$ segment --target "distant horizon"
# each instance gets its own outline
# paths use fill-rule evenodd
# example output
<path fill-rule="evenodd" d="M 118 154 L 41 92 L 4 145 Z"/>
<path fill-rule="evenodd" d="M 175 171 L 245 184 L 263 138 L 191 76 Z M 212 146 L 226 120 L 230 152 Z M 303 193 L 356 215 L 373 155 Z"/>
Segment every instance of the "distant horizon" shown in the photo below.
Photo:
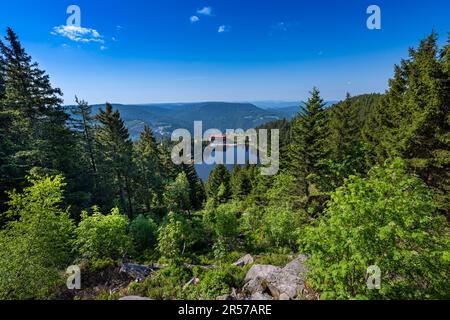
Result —
<path fill-rule="evenodd" d="M 302 103 L 307 102 L 308 98 L 296 101 L 290 100 L 254 100 L 244 101 L 222 100 L 206 100 L 192 101 L 160 102 L 134 103 L 118 102 L 114 102 L 108 101 L 97 103 L 92 103 L 89 101 L 87 101 L 90 106 L 103 105 L 107 103 L 112 105 L 137 106 L 165 105 L 174 105 L 197 104 L 216 103 L 239 104 L 252 104 L 256 106 L 257 103 L 278 103 L 289 104 Z M 332 103 L 341 101 L 344 99 L 324 99 L 324 103 Z M 370 93 L 362 93 L 357 95 L 374 94 L 382 94 L 377 92 Z M 71 106 L 77 103 L 71 103 L 69 104 L 63 103 L 63 106 Z M 292 107 L 296 105 L 287 105 L 287 107 Z M 356 96 L 355 94 L 351 96 Z"/>

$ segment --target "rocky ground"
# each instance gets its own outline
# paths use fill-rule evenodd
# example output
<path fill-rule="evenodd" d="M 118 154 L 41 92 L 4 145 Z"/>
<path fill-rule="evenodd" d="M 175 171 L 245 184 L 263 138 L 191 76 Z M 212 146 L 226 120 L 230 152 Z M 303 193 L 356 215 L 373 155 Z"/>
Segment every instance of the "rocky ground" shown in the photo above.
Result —
<path fill-rule="evenodd" d="M 254 264 L 254 258 L 250 255 L 246 255 L 234 263 L 234 266 L 243 267 L 252 265 L 245 277 L 245 285 L 241 288 L 233 288 L 229 294 L 223 296 L 217 297 L 217 300 L 315 300 L 319 298 L 318 294 L 309 288 L 306 283 L 307 275 L 307 269 L 305 265 L 306 257 L 301 255 L 294 259 L 285 266 L 283 268 L 271 265 Z M 81 299 L 85 300 L 106 298 L 108 299 L 131 300 L 153 300 L 145 297 L 133 296 L 127 295 L 128 291 L 127 289 L 132 282 L 142 282 L 153 273 L 165 267 L 155 265 L 147 266 L 129 263 L 124 263 L 117 267 L 110 267 L 97 274 L 89 274 L 84 276 L 85 289 L 78 291 L 69 293 L 63 298 L 74 299 Z M 185 288 L 198 285 L 202 280 L 197 278 L 193 278 L 185 284 Z M 204 268 L 214 268 L 214 266 L 208 266 Z"/>

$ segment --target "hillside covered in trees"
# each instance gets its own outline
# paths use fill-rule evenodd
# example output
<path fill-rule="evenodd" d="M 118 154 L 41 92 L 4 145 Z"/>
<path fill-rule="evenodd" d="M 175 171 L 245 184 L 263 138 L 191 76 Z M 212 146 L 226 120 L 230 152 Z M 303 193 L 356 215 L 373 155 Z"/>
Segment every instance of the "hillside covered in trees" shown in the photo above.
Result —
<path fill-rule="evenodd" d="M 175 166 L 171 160 L 170 142 L 157 140 L 150 127 L 145 126 L 137 140 L 133 141 L 120 113 L 107 103 L 97 112 L 83 100 L 67 111 L 62 105 L 62 91 L 51 86 L 49 77 L 27 53 L 13 30 L 9 29 L 0 47 L 0 299 L 116 299 L 129 295 L 161 299 L 212 299 L 242 290 L 250 267 L 255 264 L 282 267 L 301 253 L 308 271 L 304 291 L 293 294 L 296 299 L 450 299 L 450 197 L 450 42 L 440 48 L 434 33 L 409 52 L 409 58 L 398 63 L 386 93 L 354 96 L 327 108 L 317 87 L 294 119 L 272 122 L 262 127 L 281 129 L 281 171 L 275 176 L 263 176 L 256 165 L 236 166 L 231 172 L 221 165 L 216 167 L 205 184 L 199 179 L 193 165 Z M 152 267 L 152 271 L 136 281 L 120 279 L 113 270 L 129 262 Z M 73 264 L 81 267 L 82 289 L 73 291 L 66 289 L 66 269 Z M 381 272 L 381 287 L 374 291 L 366 285 L 369 266 L 377 266 Z M 246 254 L 254 256 L 242 265 L 232 263 Z M 283 297 L 272 292 L 272 299 Z"/>

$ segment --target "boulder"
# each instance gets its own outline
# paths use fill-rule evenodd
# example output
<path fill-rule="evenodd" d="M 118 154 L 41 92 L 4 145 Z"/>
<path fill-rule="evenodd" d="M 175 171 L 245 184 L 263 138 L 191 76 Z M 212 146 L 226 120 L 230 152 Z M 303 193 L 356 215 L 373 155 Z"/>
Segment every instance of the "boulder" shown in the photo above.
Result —
<path fill-rule="evenodd" d="M 125 301 L 149 301 L 153 300 L 153 299 L 137 296 L 126 296 L 121 298 L 118 300 Z"/>
<path fill-rule="evenodd" d="M 281 268 L 269 265 L 254 265 L 247 274 L 245 280 L 246 283 L 243 290 L 252 300 L 267 295 L 276 300 L 292 300 L 304 293 L 307 269 L 304 264 L 306 260 L 306 256 L 300 256 L 291 262 L 281 269 Z"/>
<path fill-rule="evenodd" d="M 253 265 L 248 272 L 245 278 L 245 282 L 247 283 L 258 278 L 264 279 L 265 278 L 272 273 L 280 272 L 281 268 L 270 265 Z"/>
<path fill-rule="evenodd" d="M 249 254 L 247 254 L 234 263 L 233 265 L 240 267 L 245 267 L 243 266 L 249 265 L 254 263 L 254 258 Z"/>
<path fill-rule="evenodd" d="M 124 273 L 126 274 L 130 277 L 140 282 L 145 280 L 150 274 L 152 270 L 153 269 L 147 266 L 140 265 L 128 263 L 123 263 L 125 264 L 122 264 L 120 269 L 120 273 Z"/>
<path fill-rule="evenodd" d="M 273 299 L 269 294 L 258 292 L 257 292 L 250 296 L 248 300 L 257 301 L 268 301 L 273 300 Z"/>
<path fill-rule="evenodd" d="M 306 260 L 307 260 L 306 256 L 302 255 L 299 256 L 299 257 L 286 265 L 283 269 L 285 271 L 296 275 L 300 277 L 305 278 L 307 273 L 307 269 L 305 265 Z"/>

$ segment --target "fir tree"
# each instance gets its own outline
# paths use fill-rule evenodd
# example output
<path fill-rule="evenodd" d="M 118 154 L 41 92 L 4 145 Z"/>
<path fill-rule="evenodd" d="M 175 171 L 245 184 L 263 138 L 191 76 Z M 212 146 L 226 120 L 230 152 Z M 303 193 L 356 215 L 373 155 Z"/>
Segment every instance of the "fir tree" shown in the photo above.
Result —
<path fill-rule="evenodd" d="M 326 134 L 326 114 L 324 109 L 325 104 L 321 97 L 318 89 L 314 88 L 309 99 L 299 115 L 293 120 L 291 143 L 289 151 L 289 167 L 288 171 L 294 176 L 301 189 L 302 196 L 310 197 L 310 186 L 313 184 L 320 188 L 321 180 L 323 173 L 323 161 L 326 157 L 324 145 Z"/>
<path fill-rule="evenodd" d="M 326 147 L 328 158 L 326 162 L 327 172 L 327 191 L 332 191 L 343 184 L 345 178 L 352 174 L 361 173 L 364 171 L 365 153 L 360 133 L 361 131 L 358 114 L 361 108 L 358 100 L 354 101 L 351 97 L 349 93 L 347 93 L 346 99 L 342 102 L 331 107 L 329 111 L 329 119 L 327 126 L 328 136 L 326 140 Z"/>
<path fill-rule="evenodd" d="M 114 194 L 118 196 L 121 207 L 128 213 L 129 217 L 133 217 L 132 190 L 132 177 L 133 169 L 132 162 L 133 144 L 129 137 L 128 131 L 118 111 L 113 111 L 113 106 L 107 102 L 105 110 L 100 109 L 96 118 L 99 123 L 96 134 L 96 139 L 100 146 L 103 159 L 102 158 L 101 174 L 103 178 L 102 185 L 112 187 Z"/>
<path fill-rule="evenodd" d="M 163 190 L 161 172 L 161 166 L 158 155 L 158 147 L 151 128 L 147 125 L 145 125 L 144 130 L 141 134 L 139 139 L 135 145 L 134 150 L 134 163 L 136 170 L 135 180 L 136 186 L 136 200 L 140 208 L 146 213 L 150 212 L 154 202 L 162 198 L 162 192 Z"/>
<path fill-rule="evenodd" d="M 205 188 L 203 182 L 199 177 L 195 168 L 194 164 L 183 164 L 183 170 L 186 174 L 190 187 L 190 198 L 191 204 L 194 210 L 200 210 L 205 202 L 206 198 Z"/>
<path fill-rule="evenodd" d="M 230 173 L 224 165 L 219 164 L 210 174 L 206 187 L 206 191 L 209 199 L 214 199 L 212 200 L 217 201 L 219 196 L 219 192 L 221 192 L 220 196 L 222 200 L 228 200 L 231 196 L 230 178 Z M 221 189 L 222 186 L 222 191 Z"/>
<path fill-rule="evenodd" d="M 4 43 L 0 39 L 0 109 L 3 129 L 0 129 L 3 142 L 6 146 L 2 153 L 1 167 L 3 179 L 10 181 L 5 185 L 9 188 L 16 187 L 24 182 L 26 174 L 33 168 L 39 168 L 41 172 L 64 173 L 70 182 L 77 170 L 77 162 L 73 152 L 76 142 L 76 138 L 67 126 L 68 116 L 62 107 L 61 90 L 51 86 L 49 77 L 32 59 L 25 51 L 12 29 L 8 28 Z"/>
<path fill-rule="evenodd" d="M 251 191 L 251 185 L 250 180 L 245 169 L 240 166 L 236 165 L 233 169 L 231 177 L 231 188 L 232 194 L 234 199 L 241 200 L 243 200 Z"/>
<path fill-rule="evenodd" d="M 382 102 L 369 119 L 365 132 L 365 136 L 374 151 L 375 158 L 379 163 L 389 158 L 400 157 L 406 159 L 412 172 L 419 174 L 426 183 L 435 191 L 441 210 L 448 214 L 450 209 L 449 194 L 450 151 L 449 126 L 449 76 L 446 72 L 448 52 L 448 45 L 440 56 L 437 44 L 437 35 L 433 33 L 422 41 L 417 49 L 410 49 L 408 60 L 403 60 L 400 66 L 396 66 L 394 78 L 389 83 L 389 88 Z"/>

